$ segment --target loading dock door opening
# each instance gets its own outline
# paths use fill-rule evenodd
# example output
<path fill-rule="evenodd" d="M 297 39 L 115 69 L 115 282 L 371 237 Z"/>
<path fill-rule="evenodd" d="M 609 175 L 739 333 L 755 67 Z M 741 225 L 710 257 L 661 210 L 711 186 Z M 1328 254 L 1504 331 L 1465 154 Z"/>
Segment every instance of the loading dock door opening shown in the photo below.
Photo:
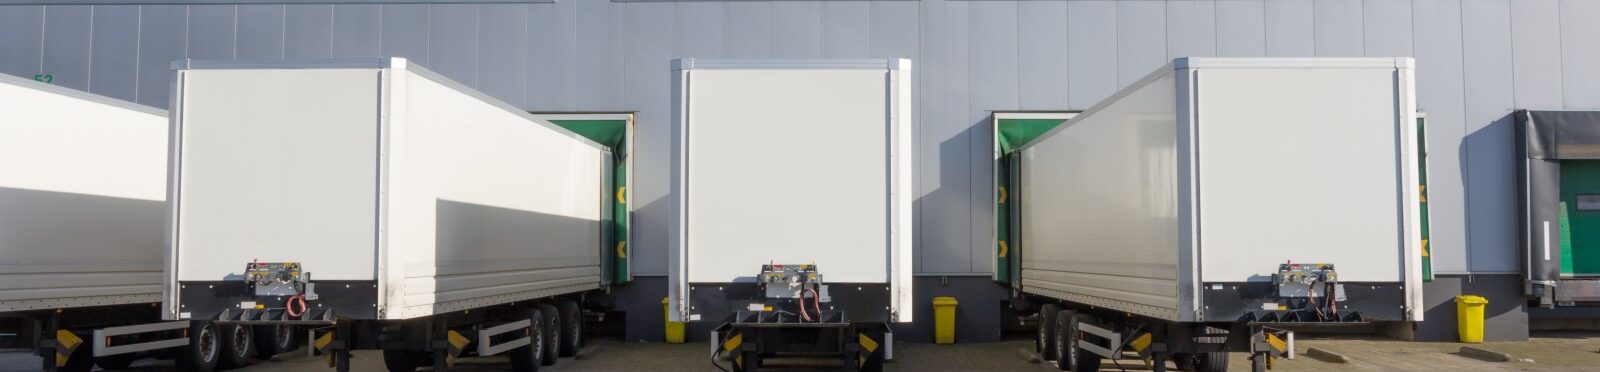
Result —
<path fill-rule="evenodd" d="M 1600 160 L 1565 160 L 1560 163 L 1561 171 L 1561 202 L 1560 229 L 1561 275 L 1566 276 L 1600 276 Z"/>

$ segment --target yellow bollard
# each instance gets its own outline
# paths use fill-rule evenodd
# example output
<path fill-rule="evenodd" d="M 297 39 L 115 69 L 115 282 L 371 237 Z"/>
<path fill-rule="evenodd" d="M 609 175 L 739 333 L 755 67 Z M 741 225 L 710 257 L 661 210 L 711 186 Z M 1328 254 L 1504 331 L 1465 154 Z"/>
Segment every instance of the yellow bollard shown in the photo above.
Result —
<path fill-rule="evenodd" d="M 936 344 L 953 344 L 955 341 L 955 318 L 958 301 L 953 297 L 935 297 L 933 301 L 935 320 L 935 340 Z"/>
<path fill-rule="evenodd" d="M 1456 297 L 1458 325 L 1458 333 L 1461 343 L 1483 343 L 1485 308 L 1488 302 L 1486 298 L 1480 296 L 1465 295 Z"/>
<path fill-rule="evenodd" d="M 670 320 L 670 310 L 668 298 L 664 297 L 662 301 L 663 309 L 663 313 L 665 324 L 665 342 L 672 344 L 679 344 L 684 343 L 685 329 L 685 324 L 682 322 L 675 322 Z"/>

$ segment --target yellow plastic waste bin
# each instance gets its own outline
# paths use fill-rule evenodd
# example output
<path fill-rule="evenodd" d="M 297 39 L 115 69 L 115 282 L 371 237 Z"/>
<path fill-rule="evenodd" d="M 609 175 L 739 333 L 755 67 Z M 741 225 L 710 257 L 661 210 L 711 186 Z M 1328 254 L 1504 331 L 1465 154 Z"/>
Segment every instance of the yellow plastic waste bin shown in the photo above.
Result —
<path fill-rule="evenodd" d="M 670 320 L 670 310 L 668 298 L 664 297 L 662 301 L 663 309 L 663 313 L 665 324 L 665 339 L 667 343 L 674 344 L 679 344 L 684 343 L 685 335 L 685 323 L 681 322 L 675 322 Z"/>
<path fill-rule="evenodd" d="M 953 297 L 935 297 L 933 301 L 935 319 L 935 342 L 938 344 L 953 344 L 955 341 L 955 318 L 958 301 Z"/>
<path fill-rule="evenodd" d="M 1486 306 L 1489 300 L 1480 296 L 1464 295 L 1456 297 L 1459 340 L 1464 343 L 1483 343 L 1483 326 Z"/>

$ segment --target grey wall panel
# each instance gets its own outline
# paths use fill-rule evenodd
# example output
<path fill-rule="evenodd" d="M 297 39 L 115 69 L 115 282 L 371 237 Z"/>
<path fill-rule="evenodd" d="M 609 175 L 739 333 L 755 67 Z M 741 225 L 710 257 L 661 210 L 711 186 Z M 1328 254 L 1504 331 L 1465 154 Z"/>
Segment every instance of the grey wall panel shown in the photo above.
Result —
<path fill-rule="evenodd" d="M 334 5 L 304 4 L 292 4 L 286 6 L 284 28 L 284 58 L 289 59 L 326 59 L 333 58 L 334 18 Z"/>
<path fill-rule="evenodd" d="M 989 200 L 994 191 L 994 183 L 988 176 L 993 171 L 992 160 L 993 138 L 992 131 L 986 129 L 988 110 L 1018 110 L 1020 82 L 1018 72 L 1019 61 L 1018 32 L 1018 4 L 1011 2 L 976 2 L 970 5 L 969 67 L 969 100 L 965 123 L 969 123 L 971 130 L 967 131 L 970 143 L 969 153 L 971 193 L 968 200 L 977 201 Z M 968 237 L 969 242 L 964 248 L 969 252 L 968 267 L 962 272 L 985 272 L 990 270 L 993 252 L 985 248 L 993 245 L 993 223 L 988 212 L 989 205 L 974 202 Z"/>
<path fill-rule="evenodd" d="M 237 5 L 194 5 L 189 7 L 189 30 L 187 34 L 187 58 L 204 59 L 233 59 L 236 54 L 236 33 Z"/>
<path fill-rule="evenodd" d="M 1262 0 L 1219 0 L 1216 4 L 1217 52 L 1220 57 L 1257 57 L 1264 56 L 1266 52 L 1265 13 L 1265 5 Z"/>
<path fill-rule="evenodd" d="M 1111 68 L 1102 70 L 1098 69 L 1094 73 L 1113 74 L 1118 78 L 1114 88 L 1088 101 L 1073 99 L 1079 104 L 1090 106 L 1119 89 L 1138 80 L 1168 62 L 1167 17 L 1167 11 L 1165 2 L 1137 1 L 1124 1 L 1115 3 L 1116 15 L 1111 19 L 1115 24 L 1115 33 L 1114 46 L 1117 51 Z M 1087 37 L 1103 38 L 1106 36 L 1092 34 Z"/>
<path fill-rule="evenodd" d="M 1466 76 L 1465 95 L 1465 174 L 1468 233 L 1468 268 L 1474 272 L 1513 272 L 1520 266 L 1514 253 L 1518 242 L 1514 231 L 1506 226 L 1516 226 L 1517 205 L 1509 195 L 1516 195 L 1513 132 L 1508 114 L 1514 105 L 1513 96 L 1509 0 L 1468 0 L 1461 3 L 1464 72 Z"/>
<path fill-rule="evenodd" d="M 823 56 L 831 58 L 859 58 L 864 57 L 869 53 L 870 27 L 870 4 L 866 2 L 845 1 L 847 2 L 823 2 Z"/>
<path fill-rule="evenodd" d="M 678 22 L 674 23 L 675 31 L 675 58 L 687 57 L 700 58 L 717 58 L 723 56 L 724 44 L 723 40 L 726 8 L 722 2 L 686 2 L 677 4 Z"/>
<path fill-rule="evenodd" d="M 1266 57 L 1304 57 L 1316 55 L 1316 42 L 1315 38 L 1313 4 L 1310 0 L 1273 0 L 1264 2 L 1266 41 Z"/>
<path fill-rule="evenodd" d="M 1522 0 L 1510 3 L 1511 51 L 1514 79 L 1514 107 L 1530 109 L 1557 109 L 1563 106 L 1562 90 L 1548 88 L 1562 86 L 1560 0 Z"/>
<path fill-rule="evenodd" d="M 1560 5 L 1561 15 L 1559 22 L 1561 26 L 1564 105 L 1570 109 L 1600 109 L 1600 21 L 1600 2 L 1579 0 L 1563 0 Z"/>
<path fill-rule="evenodd" d="M 429 11 L 428 52 L 427 67 L 451 79 L 474 88 L 478 86 L 477 62 L 479 43 L 478 21 L 479 11 L 477 4 L 434 4 Z"/>
<path fill-rule="evenodd" d="M 479 21 L 475 26 L 479 37 L 477 63 L 476 69 L 478 77 L 477 89 L 506 102 L 520 104 L 527 101 L 527 62 L 530 54 L 528 39 L 528 4 L 484 4 L 479 7 Z M 540 56 L 550 51 L 539 51 Z"/>
<path fill-rule="evenodd" d="M 971 198 L 972 140 L 970 135 L 971 125 L 963 120 L 967 114 L 970 58 L 969 48 L 970 2 L 947 1 L 927 5 L 938 8 L 928 26 L 941 43 L 928 45 L 927 64 L 926 81 L 912 84 L 929 84 L 925 105 L 938 106 L 928 109 L 940 118 L 936 121 L 920 121 L 914 125 L 921 140 L 921 163 L 917 169 L 924 171 L 926 183 L 922 186 L 918 201 L 920 207 L 918 235 L 922 236 L 916 250 L 917 271 L 924 273 L 961 273 L 970 270 L 970 230 L 973 223 Z"/>
<path fill-rule="evenodd" d="M 775 58 L 820 58 L 822 54 L 822 3 L 812 2 L 775 2 L 773 33 L 774 42 L 773 51 Z"/>
<path fill-rule="evenodd" d="M 54 75 L 54 84 L 80 90 L 88 90 L 92 44 L 91 29 L 93 10 L 91 6 L 48 6 L 43 13 L 45 18 L 43 43 L 42 73 Z"/>
<path fill-rule="evenodd" d="M 43 40 L 44 12 L 45 6 L 0 6 L 0 73 L 4 73 L 29 78 L 41 71 L 41 55 Z"/>
<path fill-rule="evenodd" d="M 1372 0 L 1364 2 L 1362 6 L 1363 13 L 1364 55 L 1376 57 L 1412 56 L 1413 31 L 1412 22 L 1412 3 L 1403 1 Z"/>
<path fill-rule="evenodd" d="M 1361 0 L 1324 0 L 1315 2 L 1313 22 L 1314 25 L 1316 56 L 1344 57 L 1364 55 L 1363 40 L 1363 5 Z"/>
<path fill-rule="evenodd" d="M 147 5 L 142 7 L 140 18 L 138 64 L 138 83 L 135 102 L 167 110 L 170 99 L 173 74 L 170 68 L 171 62 L 186 57 L 186 46 L 184 42 L 186 38 L 189 12 L 188 6 L 176 5 Z"/>
<path fill-rule="evenodd" d="M 429 50 L 430 40 L 429 33 L 431 21 L 429 5 L 389 4 L 381 6 L 380 33 L 378 38 L 380 45 L 379 55 L 387 57 L 403 57 L 425 66 L 432 66 Z"/>
<path fill-rule="evenodd" d="M 559 48 L 558 36 L 557 9 L 560 4 L 535 4 L 528 7 L 528 48 L 530 56 L 526 68 L 527 102 L 525 106 L 531 110 L 550 111 L 561 110 L 567 101 L 566 85 L 560 85 L 559 76 L 569 74 L 573 56 Z M 569 22 L 564 26 L 571 27 Z M 566 34 L 571 34 L 569 29 Z"/>
<path fill-rule="evenodd" d="M 1069 60 L 1067 13 L 1067 2 L 1039 2 L 1027 1 L 1018 3 L 1018 73 L 1021 77 L 1019 83 L 1019 108 L 1027 110 L 1064 110 L 1072 107 L 1069 91 L 1070 81 L 1067 75 Z"/>
<path fill-rule="evenodd" d="M 1465 191 L 1462 171 L 1459 166 L 1467 156 L 1461 142 L 1465 134 L 1463 119 L 1464 110 L 1462 45 L 1459 1 L 1451 0 L 1418 0 L 1413 2 L 1413 30 L 1417 62 L 1418 106 L 1427 112 L 1429 155 L 1430 244 L 1435 273 L 1464 273 L 1468 271 L 1467 258 Z"/>
<path fill-rule="evenodd" d="M 730 58 L 768 58 L 772 57 L 773 31 L 773 2 L 726 2 L 724 33 L 724 56 Z"/>
<path fill-rule="evenodd" d="M 333 5 L 332 35 L 332 53 L 334 58 L 351 58 L 378 57 L 382 55 L 383 44 L 381 39 L 384 33 L 382 26 L 385 16 L 384 5 Z"/>
<path fill-rule="evenodd" d="M 621 100 L 620 78 L 622 53 L 620 43 L 624 22 L 621 4 L 593 1 L 577 2 L 576 34 L 581 40 L 577 43 L 575 51 L 576 60 L 573 86 L 574 110 L 602 110 L 620 106 Z"/>
<path fill-rule="evenodd" d="M 94 10 L 94 16 L 92 28 L 92 45 L 88 86 L 88 90 L 93 93 L 127 101 L 134 101 L 137 89 L 138 37 L 140 18 L 140 5 L 118 5 L 116 6 L 97 6 Z"/>
<path fill-rule="evenodd" d="M 1166 7 L 1167 59 L 1183 57 L 1208 57 L 1217 55 L 1217 27 L 1216 2 L 1209 0 L 1197 0 L 1193 1 L 1169 1 Z"/>
<path fill-rule="evenodd" d="M 663 92 L 671 92 L 671 76 L 668 72 L 668 63 L 673 53 L 675 20 L 672 16 L 677 9 L 670 3 L 635 3 L 626 5 L 625 45 L 626 61 L 622 107 L 638 110 L 635 127 L 635 138 L 670 138 L 671 99 L 659 99 Z M 664 275 L 667 261 L 666 247 L 667 231 L 665 224 L 638 223 L 631 225 L 634 271 L 635 275 Z M 635 205 L 637 221 L 665 221 L 669 216 L 666 204 L 666 187 L 631 187 L 628 193 L 631 200 L 642 203 Z M 668 179 L 669 158 L 665 156 L 636 156 L 634 160 L 633 177 L 637 180 Z M 670 149 L 669 142 L 644 140 L 635 144 L 635 154 L 667 154 Z"/>
<path fill-rule="evenodd" d="M 284 55 L 285 13 L 285 5 L 279 4 L 247 4 L 238 6 L 237 43 L 236 59 L 245 60 L 273 60 L 282 59 Z"/>
<path fill-rule="evenodd" d="M 1118 81 L 1118 41 L 1117 34 L 1118 4 L 1108 1 L 1068 1 L 1068 34 L 1070 95 L 1074 110 L 1088 108 L 1114 92 L 1122 86 Z M 1159 52 L 1164 55 L 1164 45 Z"/>
<path fill-rule="evenodd" d="M 867 56 L 873 58 L 916 58 L 919 53 L 919 8 L 917 3 L 909 2 L 872 2 L 870 8 L 869 50 Z M 994 41 L 1002 43 L 1015 43 L 1015 36 L 1008 39 Z M 1012 51 L 1009 57 L 1014 58 L 1016 53 Z M 1010 20 L 1015 20 L 1014 13 Z"/>

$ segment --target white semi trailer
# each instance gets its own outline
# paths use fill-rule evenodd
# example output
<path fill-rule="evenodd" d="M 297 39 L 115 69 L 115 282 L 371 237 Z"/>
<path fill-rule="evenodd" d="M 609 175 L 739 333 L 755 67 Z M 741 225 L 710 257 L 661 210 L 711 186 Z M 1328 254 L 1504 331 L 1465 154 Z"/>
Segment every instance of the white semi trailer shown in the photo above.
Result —
<path fill-rule="evenodd" d="M 682 59 L 673 62 L 674 110 L 672 140 L 669 233 L 669 319 L 718 324 L 712 335 L 713 358 L 726 355 L 735 370 L 755 370 L 764 358 L 793 353 L 838 354 L 843 366 L 878 371 L 889 349 L 889 324 L 912 321 L 912 207 L 910 62 L 906 60 L 734 60 Z"/>
<path fill-rule="evenodd" d="M 165 111 L 0 73 L 0 175 L 0 317 L 12 318 L 17 336 L 43 356 L 43 370 L 89 371 L 95 365 L 108 369 L 125 368 L 142 352 L 189 344 L 182 334 L 183 322 L 161 322 L 160 310 L 165 204 L 165 161 L 168 121 Z"/>
<path fill-rule="evenodd" d="M 1215 371 L 1227 369 L 1227 352 L 1251 352 L 1252 368 L 1261 372 L 1272 357 L 1292 354 L 1292 334 L 1275 328 L 1311 325 L 1333 327 L 1381 322 L 1421 321 L 1423 222 L 1419 189 L 1422 168 L 1411 58 L 1286 59 L 1179 58 L 1009 154 L 1014 248 L 1020 253 L 1019 296 L 1039 308 L 1039 347 L 1046 358 L 1057 359 L 1062 370 L 1095 371 L 1104 359 L 1152 358 L 1160 371 L 1170 359 L 1187 370 Z"/>
<path fill-rule="evenodd" d="M 582 341 L 582 308 L 587 295 L 607 284 L 601 261 L 610 250 L 615 158 L 609 148 L 397 58 L 316 63 L 177 61 L 171 151 L 170 223 L 164 315 L 169 319 L 197 319 L 191 334 L 248 333 L 250 324 L 312 328 L 315 349 L 329 353 L 333 367 L 348 371 L 351 349 L 382 349 L 384 363 L 391 371 L 408 371 L 427 365 L 444 370 L 459 356 L 510 353 L 513 369 L 526 372 L 573 354 Z M 251 344 L 221 343 L 221 358 L 238 358 Z M 218 361 L 202 356 L 181 361 L 189 369 L 208 369 Z"/>

